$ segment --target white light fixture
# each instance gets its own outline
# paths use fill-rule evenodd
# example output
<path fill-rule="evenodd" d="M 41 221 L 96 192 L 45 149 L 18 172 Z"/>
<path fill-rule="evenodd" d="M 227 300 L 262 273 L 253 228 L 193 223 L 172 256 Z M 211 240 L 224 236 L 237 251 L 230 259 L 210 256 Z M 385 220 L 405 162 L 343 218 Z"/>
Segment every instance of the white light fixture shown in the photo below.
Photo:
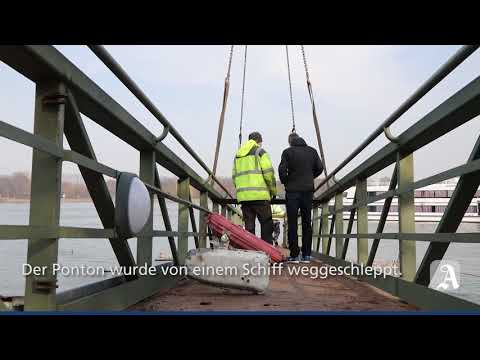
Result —
<path fill-rule="evenodd" d="M 142 231 L 148 221 L 151 211 L 151 204 L 150 195 L 146 187 L 140 179 L 134 174 L 123 172 L 117 177 L 116 190 L 115 223 L 118 236 L 124 238 L 129 238 L 134 237 Z"/>

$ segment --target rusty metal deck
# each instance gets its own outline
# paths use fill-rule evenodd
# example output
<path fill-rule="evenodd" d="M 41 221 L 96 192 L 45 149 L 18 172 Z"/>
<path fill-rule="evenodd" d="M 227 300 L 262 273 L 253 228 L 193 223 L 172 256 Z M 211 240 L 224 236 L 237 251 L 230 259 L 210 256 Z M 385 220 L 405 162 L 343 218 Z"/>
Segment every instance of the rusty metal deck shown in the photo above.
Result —
<path fill-rule="evenodd" d="M 138 311 L 346 311 L 415 311 L 417 308 L 402 301 L 363 282 L 342 276 L 332 276 L 325 279 L 299 275 L 290 276 L 287 270 L 278 275 L 270 275 L 270 286 L 265 293 L 257 295 L 238 290 L 223 289 L 203 284 L 191 279 L 184 279 L 174 288 L 161 292 L 128 309 Z M 316 266 L 325 265 L 316 260 L 310 264 L 287 264 L 288 267 L 297 266 Z"/>

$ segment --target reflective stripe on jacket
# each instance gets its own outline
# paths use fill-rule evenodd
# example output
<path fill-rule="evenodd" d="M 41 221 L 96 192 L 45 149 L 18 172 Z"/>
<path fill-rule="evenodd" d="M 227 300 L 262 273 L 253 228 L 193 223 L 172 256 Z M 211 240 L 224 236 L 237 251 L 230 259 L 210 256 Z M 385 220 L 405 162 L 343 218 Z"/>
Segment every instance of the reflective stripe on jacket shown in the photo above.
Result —
<path fill-rule="evenodd" d="M 236 190 L 237 202 L 260 200 L 269 200 L 277 194 L 276 186 L 276 182 L 273 165 L 267 152 L 259 147 L 257 143 L 253 140 L 249 140 L 238 150 L 234 160 L 232 175 L 233 180 Z"/>

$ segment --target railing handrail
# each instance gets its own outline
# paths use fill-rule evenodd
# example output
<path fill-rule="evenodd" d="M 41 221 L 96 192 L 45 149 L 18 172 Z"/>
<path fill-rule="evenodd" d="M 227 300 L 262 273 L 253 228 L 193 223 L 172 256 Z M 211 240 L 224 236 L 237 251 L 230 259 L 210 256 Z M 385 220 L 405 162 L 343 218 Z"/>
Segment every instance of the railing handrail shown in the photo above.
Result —
<path fill-rule="evenodd" d="M 175 128 L 166 118 L 121 66 L 102 45 L 87 45 L 91 50 L 107 67 L 130 91 L 146 108 L 172 135 L 182 146 L 198 163 L 219 186 L 232 198 L 235 198 L 218 179 L 204 162 L 178 132 Z"/>
<path fill-rule="evenodd" d="M 464 45 L 453 55 L 428 79 L 398 108 L 365 140 L 344 160 L 325 178 L 318 184 L 314 191 L 315 192 L 359 154 L 387 128 L 397 120 L 435 86 L 448 75 L 480 46 L 477 45 Z"/>

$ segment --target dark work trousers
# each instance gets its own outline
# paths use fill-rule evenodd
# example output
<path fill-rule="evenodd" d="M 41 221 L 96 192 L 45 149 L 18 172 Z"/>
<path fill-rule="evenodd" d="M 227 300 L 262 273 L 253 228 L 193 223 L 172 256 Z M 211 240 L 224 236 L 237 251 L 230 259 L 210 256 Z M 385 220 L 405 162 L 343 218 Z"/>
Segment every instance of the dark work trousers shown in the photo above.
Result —
<path fill-rule="evenodd" d="M 299 256 L 300 252 L 298 244 L 298 235 L 297 231 L 298 219 L 298 213 L 300 209 L 302 221 L 302 256 L 311 256 L 312 234 L 311 215 L 313 192 L 286 192 L 286 205 L 288 221 L 288 242 L 289 244 L 290 256 L 295 257 Z"/>
<path fill-rule="evenodd" d="M 242 202 L 241 205 L 246 230 L 255 235 L 255 221 L 257 216 L 261 226 L 261 238 L 269 244 L 273 244 L 273 222 L 271 208 L 269 201 L 249 201 L 245 202 Z"/>

